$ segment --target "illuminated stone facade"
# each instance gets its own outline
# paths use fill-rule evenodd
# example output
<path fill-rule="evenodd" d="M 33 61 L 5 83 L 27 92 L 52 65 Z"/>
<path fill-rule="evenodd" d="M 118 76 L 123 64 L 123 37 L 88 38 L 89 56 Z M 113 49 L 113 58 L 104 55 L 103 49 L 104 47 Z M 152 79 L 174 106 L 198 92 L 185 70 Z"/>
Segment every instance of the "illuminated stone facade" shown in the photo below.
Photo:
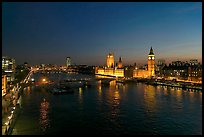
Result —
<path fill-rule="evenodd" d="M 104 75 L 108 75 L 113 76 L 114 74 L 114 68 L 105 68 L 104 71 Z"/>
<path fill-rule="evenodd" d="M 114 74 L 114 76 L 119 77 L 124 77 L 124 69 L 115 69 Z"/>
<path fill-rule="evenodd" d="M 110 68 L 114 68 L 114 55 L 111 53 L 110 52 L 107 56 L 107 67 Z"/>
<path fill-rule="evenodd" d="M 149 71 L 147 70 L 140 69 L 136 69 L 134 70 L 133 71 L 133 77 L 140 77 L 145 78 L 149 77 Z"/>
<path fill-rule="evenodd" d="M 155 55 L 154 55 L 152 47 L 151 46 L 150 53 L 148 55 L 148 65 L 147 70 L 143 69 L 139 69 L 137 68 L 133 70 L 133 77 L 140 77 L 145 78 L 155 76 Z"/>
<path fill-rule="evenodd" d="M 102 68 L 96 68 L 96 72 L 94 73 L 104 75 L 104 70 L 106 69 Z"/>
<path fill-rule="evenodd" d="M 106 75 L 118 77 L 124 77 L 125 73 L 125 70 L 123 69 L 121 57 L 119 59 L 118 64 L 115 68 L 114 65 L 114 55 L 112 54 L 108 54 L 107 59 L 107 67 L 103 68 L 96 68 L 95 70 L 95 74 Z M 151 46 L 150 53 L 148 55 L 148 65 L 146 69 L 139 69 L 136 67 L 130 70 L 132 70 L 132 77 L 141 77 L 145 78 L 155 76 L 155 55 L 154 55 L 152 47 Z M 127 75 L 127 71 L 126 69 L 126 73 Z M 129 74 L 128 77 L 130 77 Z"/>
<path fill-rule="evenodd" d="M 149 76 L 155 76 L 155 55 L 154 55 L 152 47 L 151 46 L 150 52 L 148 56 L 148 66 Z"/>
<path fill-rule="evenodd" d="M 121 56 L 119 59 L 118 66 L 114 67 L 114 55 L 112 54 L 108 54 L 107 59 L 107 66 L 102 68 L 103 67 L 96 67 L 95 70 L 95 74 L 105 75 L 110 76 L 120 77 L 124 77 L 124 69 L 122 67 L 122 63 Z"/>
<path fill-rule="evenodd" d="M 114 68 L 116 69 L 112 68 L 98 68 L 95 70 L 95 74 L 105 75 L 110 76 L 120 77 L 124 77 L 124 69 L 122 69 Z"/>

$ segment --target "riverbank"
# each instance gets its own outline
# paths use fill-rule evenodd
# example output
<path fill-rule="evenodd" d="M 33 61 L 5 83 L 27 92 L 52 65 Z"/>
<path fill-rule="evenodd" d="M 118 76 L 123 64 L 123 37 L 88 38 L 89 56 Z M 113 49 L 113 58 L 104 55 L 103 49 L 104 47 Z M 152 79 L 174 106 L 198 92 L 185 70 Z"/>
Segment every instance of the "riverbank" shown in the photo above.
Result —
<path fill-rule="evenodd" d="M 5 106 L 2 110 L 2 135 L 11 135 L 12 133 L 12 131 L 15 125 L 15 123 L 19 114 L 20 114 L 21 108 L 21 100 L 24 86 L 17 86 L 13 88 L 14 89 L 9 91 L 6 95 L 2 97 L 2 103 L 5 102 Z M 18 85 L 22 85 L 22 83 L 26 82 L 30 73 L 26 76 L 26 78 Z"/>
<path fill-rule="evenodd" d="M 7 109 L 7 111 L 2 110 L 2 135 L 11 135 L 13 128 L 16 122 L 18 116 L 19 116 L 21 108 L 21 94 L 18 99 L 10 100 L 11 103 L 10 104 Z M 21 92 L 20 90 L 19 92 Z"/>
<path fill-rule="evenodd" d="M 182 81 L 168 80 L 153 79 L 141 78 L 134 78 L 130 79 L 124 79 L 124 83 L 131 82 L 137 82 L 144 83 L 148 85 L 159 86 L 175 87 L 181 88 L 185 90 L 192 89 L 197 90 L 202 92 L 202 84 L 195 83 Z"/>
<path fill-rule="evenodd" d="M 184 81 L 168 80 L 152 78 L 130 78 L 118 77 L 106 75 L 96 74 L 96 76 L 100 76 L 108 79 L 114 79 L 112 78 L 116 79 L 116 82 L 119 83 L 124 83 L 122 84 L 131 83 L 144 83 L 148 85 L 158 86 L 162 86 L 175 87 L 181 88 L 185 90 L 192 89 L 197 91 L 201 91 L 202 93 L 202 83 L 196 83 L 188 81 Z"/>

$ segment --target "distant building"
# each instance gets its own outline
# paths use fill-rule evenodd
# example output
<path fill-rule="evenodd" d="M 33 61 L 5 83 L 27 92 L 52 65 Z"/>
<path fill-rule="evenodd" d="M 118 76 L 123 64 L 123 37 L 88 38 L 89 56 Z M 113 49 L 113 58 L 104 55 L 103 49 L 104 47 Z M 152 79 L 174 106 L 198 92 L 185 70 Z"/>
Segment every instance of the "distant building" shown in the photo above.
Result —
<path fill-rule="evenodd" d="M 118 63 L 118 68 L 122 68 L 122 61 L 120 56 Z"/>
<path fill-rule="evenodd" d="M 155 55 L 154 55 L 152 47 L 151 46 L 150 53 L 148 55 L 148 63 L 146 69 L 139 69 L 139 68 L 135 66 L 125 67 L 123 70 L 122 65 L 122 61 L 120 56 L 117 67 L 114 67 L 114 55 L 112 54 L 108 54 L 107 59 L 107 67 L 104 68 L 100 67 L 96 67 L 95 72 L 95 74 L 106 75 L 120 77 L 145 77 L 143 78 L 155 76 Z"/>
<path fill-rule="evenodd" d="M 155 76 L 155 55 L 154 55 L 152 47 L 151 46 L 150 52 L 148 56 L 148 66 L 149 76 Z"/>
<path fill-rule="evenodd" d="M 150 53 L 148 55 L 148 60 L 147 71 L 144 67 L 144 69 L 141 69 L 137 67 L 133 70 L 133 77 L 140 77 L 145 78 L 155 76 L 155 55 L 154 55 L 152 47 L 151 46 Z"/>
<path fill-rule="evenodd" d="M 7 89 L 7 80 L 6 75 L 2 75 L 2 95 L 3 97 L 6 93 Z"/>
<path fill-rule="evenodd" d="M 188 80 L 192 81 L 201 82 L 202 82 L 202 65 L 192 65 L 188 67 Z"/>
<path fill-rule="evenodd" d="M 155 75 L 161 77 L 162 77 L 162 71 L 163 67 L 167 64 L 165 64 L 165 60 L 163 59 L 158 59 L 157 65 L 155 65 Z"/>
<path fill-rule="evenodd" d="M 163 59 L 158 59 L 158 61 L 157 65 L 160 66 L 164 66 L 165 64 L 165 60 Z"/>
<path fill-rule="evenodd" d="M 101 67 L 96 67 L 95 70 L 95 74 L 97 74 L 104 75 L 105 71 L 105 69 Z"/>
<path fill-rule="evenodd" d="M 188 68 L 189 64 L 185 62 L 177 61 L 171 61 L 173 62 L 169 64 L 169 66 L 166 65 L 162 68 L 161 73 L 162 77 L 169 79 L 174 79 L 187 80 L 188 76 Z"/>
<path fill-rule="evenodd" d="M 176 61 L 171 61 L 173 62 L 168 65 L 170 66 L 165 65 L 162 69 L 162 75 L 166 78 L 172 79 L 185 80 L 193 81 L 197 82 L 201 82 L 202 80 L 202 65 L 195 60 L 191 60 L 188 64 L 187 60 L 186 62 Z"/>
<path fill-rule="evenodd" d="M 116 68 L 118 69 L 115 69 L 114 74 L 114 76 L 119 77 L 124 77 L 124 69 L 120 68 Z"/>
<path fill-rule="evenodd" d="M 113 76 L 114 74 L 114 68 L 105 68 L 104 73 L 106 75 L 108 75 Z"/>
<path fill-rule="evenodd" d="M 107 56 L 107 67 L 109 68 L 113 68 L 114 66 L 114 55 L 111 53 L 110 52 Z"/>
<path fill-rule="evenodd" d="M 191 58 L 190 63 L 191 66 L 198 65 L 198 60 L 196 59 L 192 59 Z"/>
<path fill-rule="evenodd" d="M 15 71 L 15 67 L 16 63 L 15 65 L 15 60 L 12 58 L 5 56 L 3 56 L 2 59 L 2 70 L 5 72 L 14 72 Z"/>
<path fill-rule="evenodd" d="M 26 68 L 28 67 L 28 63 L 26 62 L 24 62 L 25 69 Z"/>
<path fill-rule="evenodd" d="M 135 67 L 136 63 L 134 66 L 126 66 L 124 72 L 124 76 L 127 78 L 132 78 L 133 76 L 133 71 L 135 70 L 136 66 Z"/>
<path fill-rule="evenodd" d="M 2 59 L 2 74 L 5 74 L 7 77 L 7 82 L 11 82 L 14 81 L 15 77 L 15 72 L 16 64 L 14 59 L 6 56 L 3 56 Z"/>
<path fill-rule="evenodd" d="M 140 77 L 145 78 L 149 77 L 149 71 L 141 69 L 135 69 L 133 72 L 133 77 Z"/>
<path fill-rule="evenodd" d="M 178 60 L 176 61 L 172 61 L 171 65 L 174 66 L 182 66 L 186 63 Z"/>
<path fill-rule="evenodd" d="M 67 67 L 71 65 L 71 59 L 72 58 L 68 57 L 66 59 L 66 65 Z"/>
<path fill-rule="evenodd" d="M 95 74 L 105 75 L 110 76 L 120 77 L 124 77 L 124 69 L 122 67 L 122 63 L 121 56 L 119 59 L 118 66 L 114 67 L 114 55 L 110 53 L 111 54 L 108 54 L 106 59 L 107 65 L 106 67 L 96 67 L 95 70 Z"/>

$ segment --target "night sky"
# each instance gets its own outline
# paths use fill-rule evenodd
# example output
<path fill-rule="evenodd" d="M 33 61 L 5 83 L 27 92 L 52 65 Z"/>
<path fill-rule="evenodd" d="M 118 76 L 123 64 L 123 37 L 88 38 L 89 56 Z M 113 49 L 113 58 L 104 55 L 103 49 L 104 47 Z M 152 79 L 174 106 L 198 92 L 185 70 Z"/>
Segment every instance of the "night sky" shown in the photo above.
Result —
<path fill-rule="evenodd" d="M 187 61 L 191 59 L 198 59 L 200 62 L 202 58 L 202 2 L 187 2 L 181 3 L 177 2 L 151 3 L 147 2 L 141 3 L 137 2 L 131 3 L 119 3 L 113 2 L 104 3 L 98 2 L 72 3 L 68 2 L 64 3 L 38 2 L 16 3 L 6 2 L 2 2 L 2 52 L 3 56 L 8 56 L 16 59 L 16 64 L 22 64 L 26 61 L 31 65 L 43 63 L 49 64 L 65 65 L 66 57 L 71 57 L 73 63 L 77 64 L 98 65 L 104 65 L 106 56 L 110 52 L 114 53 L 116 62 L 121 55 L 124 64 L 147 64 L 147 56 L 152 45 L 156 59 L 165 59 L 168 64 L 173 60 Z"/>

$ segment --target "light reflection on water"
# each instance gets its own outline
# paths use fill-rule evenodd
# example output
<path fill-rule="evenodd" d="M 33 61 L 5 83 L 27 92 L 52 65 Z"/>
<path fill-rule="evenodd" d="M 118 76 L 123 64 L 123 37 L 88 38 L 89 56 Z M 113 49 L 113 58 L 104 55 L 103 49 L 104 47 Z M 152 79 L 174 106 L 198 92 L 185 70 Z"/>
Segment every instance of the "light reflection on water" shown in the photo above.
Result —
<path fill-rule="evenodd" d="M 40 105 L 40 126 L 43 132 L 45 132 L 48 127 L 49 129 L 50 124 L 49 115 L 49 102 L 45 99 L 43 99 Z"/>
<path fill-rule="evenodd" d="M 112 118 L 115 119 L 119 116 L 120 106 L 119 108 L 120 102 L 120 96 L 118 88 L 118 85 L 114 85 L 117 87 L 115 87 L 114 96 L 112 108 Z"/>
<path fill-rule="evenodd" d="M 80 103 L 82 108 L 83 103 L 83 89 L 80 87 L 78 90 L 79 100 L 79 105 Z"/>
<path fill-rule="evenodd" d="M 145 107 L 147 112 L 154 112 L 155 111 L 156 103 L 155 90 L 153 86 L 146 86 L 144 92 L 144 97 Z"/>
<path fill-rule="evenodd" d="M 36 90 L 37 89 L 29 88 L 25 89 L 24 104 L 22 113 L 16 124 L 16 128 L 23 128 L 27 125 L 23 122 L 24 116 L 30 117 L 30 119 L 38 119 L 40 130 L 39 132 L 22 130 L 22 134 L 31 134 L 50 134 L 67 133 L 84 134 L 88 135 L 92 133 L 96 135 L 103 134 L 130 134 L 134 135 L 141 134 L 161 134 L 165 135 L 188 134 L 202 134 L 202 92 L 194 92 L 186 91 L 185 93 L 183 89 L 170 88 L 162 86 L 158 86 L 156 87 L 139 83 L 135 84 L 130 83 L 124 85 L 113 80 L 111 81 L 109 86 L 104 86 L 99 83 L 97 85 L 90 88 L 79 88 L 72 94 L 55 96 L 50 93 L 44 88 Z M 73 75 L 66 75 L 63 77 L 61 74 L 61 78 L 71 78 Z M 34 120 L 31 120 L 29 122 L 33 124 Z M 36 128 L 36 125 L 33 125 L 32 128 Z M 46 101 L 42 99 L 46 97 Z"/>

